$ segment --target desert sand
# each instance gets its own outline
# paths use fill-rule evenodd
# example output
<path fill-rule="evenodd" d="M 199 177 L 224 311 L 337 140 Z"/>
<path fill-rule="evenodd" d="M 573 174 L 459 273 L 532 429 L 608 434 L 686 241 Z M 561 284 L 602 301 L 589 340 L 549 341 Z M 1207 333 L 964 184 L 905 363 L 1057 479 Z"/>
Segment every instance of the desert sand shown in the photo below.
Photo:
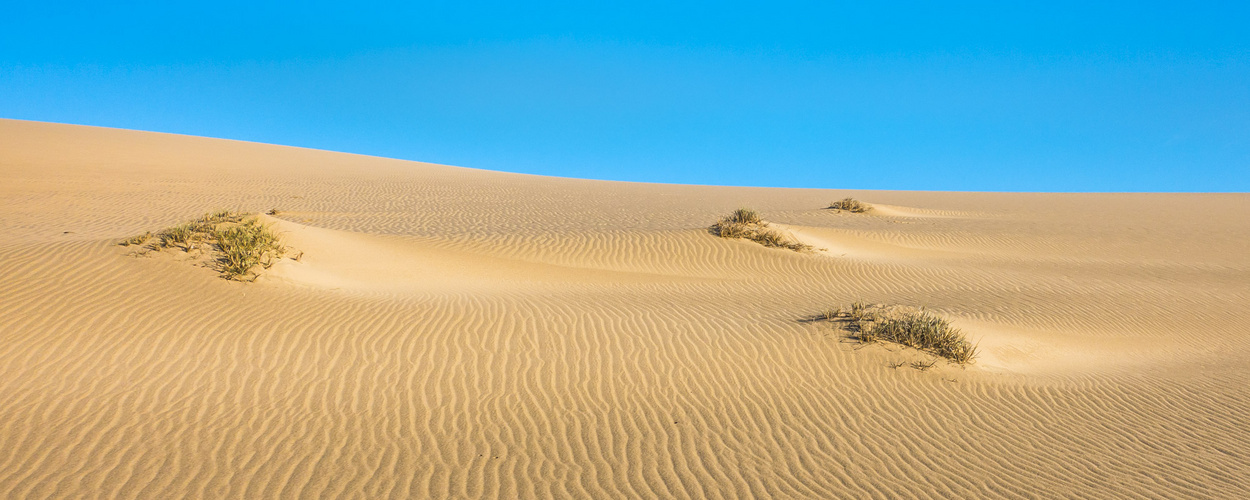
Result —
<path fill-rule="evenodd" d="M 0 498 L 725 498 L 1250 497 L 1250 194 L 1068 194 L 909 192 L 662 185 L 541 177 L 227 140 L 0 119 Z M 218 208 L 281 213 L 268 219 L 302 258 L 281 260 L 253 283 L 231 281 L 170 251 L 137 256 L 120 239 L 186 221 Z M 946 317 L 980 345 L 980 358 L 968 367 L 940 361 L 929 371 L 894 365 L 932 356 L 889 344 L 860 345 L 826 323 L 803 321 L 820 310 L 857 301 L 925 307 Z M 745 205 L 822 251 L 801 253 L 711 236 L 705 228 L 723 214 Z M 825 210 L 829 202 L 849 195 L 878 206 L 866 215 Z"/>

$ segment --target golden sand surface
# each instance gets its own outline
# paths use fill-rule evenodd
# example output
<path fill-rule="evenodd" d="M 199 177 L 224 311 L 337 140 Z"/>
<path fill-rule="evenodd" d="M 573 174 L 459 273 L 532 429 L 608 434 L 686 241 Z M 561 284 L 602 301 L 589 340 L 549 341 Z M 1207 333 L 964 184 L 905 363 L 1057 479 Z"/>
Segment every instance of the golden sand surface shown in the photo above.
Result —
<path fill-rule="evenodd" d="M 0 119 L 0 498 L 687 498 L 1250 497 L 1250 194 L 1067 194 L 912 192 L 687 186 L 550 178 L 208 138 Z M 168 251 L 138 256 L 119 239 L 186 221 L 218 208 L 279 214 L 268 219 L 302 258 L 284 259 L 252 283 L 224 280 L 216 271 Z M 969 367 L 942 362 L 925 371 L 895 364 L 932 358 L 926 353 L 887 344 L 860 345 L 826 323 L 803 321 L 827 307 L 858 301 L 925 307 L 948 318 L 980 346 L 981 356 Z M 719 217 L 744 205 L 758 210 L 776 226 L 819 250 L 803 253 L 714 237 L 705 228 Z M 829 202 L 849 195 L 877 206 L 865 215 L 826 210 Z"/>

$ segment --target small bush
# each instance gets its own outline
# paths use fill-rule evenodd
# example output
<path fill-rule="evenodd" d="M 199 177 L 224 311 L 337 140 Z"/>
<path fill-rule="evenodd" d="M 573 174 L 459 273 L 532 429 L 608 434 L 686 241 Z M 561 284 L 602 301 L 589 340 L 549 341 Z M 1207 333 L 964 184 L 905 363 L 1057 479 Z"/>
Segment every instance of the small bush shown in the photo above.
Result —
<path fill-rule="evenodd" d="M 159 246 L 165 248 L 179 246 L 186 247 L 195 239 L 199 236 L 199 231 L 196 223 L 187 223 L 169 228 L 159 233 Z"/>
<path fill-rule="evenodd" d="M 221 253 L 219 260 L 223 274 L 228 278 L 235 279 L 246 276 L 259 264 L 267 268 L 272 264 L 273 259 L 280 257 L 286 250 L 280 243 L 276 234 L 271 231 L 268 226 L 261 223 L 256 218 L 248 218 L 239 223 L 214 232 L 217 248 Z"/>
<path fill-rule="evenodd" d="M 729 216 L 724 219 L 728 221 L 741 224 L 762 224 L 763 220 L 757 212 L 751 209 L 745 208 L 740 208 L 736 210 Z"/>
<path fill-rule="evenodd" d="M 856 301 L 847 312 L 842 312 L 840 308 L 833 312 L 831 321 L 842 321 L 860 342 L 868 343 L 880 341 L 890 342 L 927 351 L 963 365 L 974 360 L 977 354 L 977 346 L 968 341 L 960 330 L 950 325 L 948 321 L 927 311 L 867 306 Z M 829 318 L 831 312 L 827 311 L 820 316 Z"/>
<path fill-rule="evenodd" d="M 258 266 L 269 267 L 275 259 L 283 257 L 285 250 L 276 233 L 253 216 L 222 209 L 207 214 L 200 219 L 168 228 L 158 233 L 151 248 L 160 249 L 173 248 L 189 252 L 196 243 L 203 242 L 213 251 L 216 263 L 223 276 L 229 279 L 239 279 L 256 278 L 252 271 Z M 122 241 L 124 245 L 141 244 L 151 238 L 151 232 Z"/>
<path fill-rule="evenodd" d="M 848 211 L 854 213 L 862 213 L 872 209 L 871 205 L 849 197 L 836 201 L 832 202 L 828 208 Z"/>
<path fill-rule="evenodd" d="M 753 239 L 765 246 L 772 247 L 784 247 L 788 243 L 784 236 L 775 231 L 765 229 L 758 232 Z"/>
<path fill-rule="evenodd" d="M 767 247 L 783 248 L 798 251 L 811 250 L 811 246 L 791 240 L 781 233 L 769 228 L 767 224 L 755 210 L 740 208 L 713 224 L 709 229 L 712 234 L 725 238 L 745 238 L 756 242 Z"/>
<path fill-rule="evenodd" d="M 708 229 L 715 235 L 725 238 L 745 238 L 752 234 L 755 229 L 749 225 L 735 222 L 725 219 L 715 223 Z"/>

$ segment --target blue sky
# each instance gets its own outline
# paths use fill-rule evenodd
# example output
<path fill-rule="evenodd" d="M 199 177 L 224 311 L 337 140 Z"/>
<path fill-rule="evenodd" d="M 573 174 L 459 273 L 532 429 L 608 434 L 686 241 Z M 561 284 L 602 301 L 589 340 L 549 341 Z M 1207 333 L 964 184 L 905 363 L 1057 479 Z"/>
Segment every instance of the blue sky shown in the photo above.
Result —
<path fill-rule="evenodd" d="M 706 184 L 839 188 L 1024 191 L 1250 191 L 1250 5 L 1245 2 L 1039 2 L 1025 6 L 991 2 L 933 4 L 916 2 L 727 2 L 431 3 L 354 5 L 349 2 L 252 3 L 224 1 L 177 5 L 171 2 L 47 2 L 0 6 L 0 117 L 130 128 L 266 142 L 518 172 L 620 180 Z"/>

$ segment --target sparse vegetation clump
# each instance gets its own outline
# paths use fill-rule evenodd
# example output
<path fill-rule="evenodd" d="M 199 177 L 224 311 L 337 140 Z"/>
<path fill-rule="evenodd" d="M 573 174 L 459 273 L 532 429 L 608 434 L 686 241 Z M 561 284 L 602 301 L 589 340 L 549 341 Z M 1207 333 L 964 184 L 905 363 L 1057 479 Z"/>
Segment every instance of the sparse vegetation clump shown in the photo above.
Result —
<path fill-rule="evenodd" d="M 754 210 L 746 208 L 739 208 L 724 220 L 731 222 L 741 224 L 763 224 L 764 222 L 759 214 Z"/>
<path fill-rule="evenodd" d="M 247 218 L 236 224 L 213 231 L 217 248 L 222 254 L 219 260 L 223 274 L 228 278 L 235 279 L 246 276 L 258 265 L 268 268 L 276 258 L 280 258 L 285 251 L 277 236 L 269 227 L 254 218 Z"/>
<path fill-rule="evenodd" d="M 856 302 L 846 311 L 839 307 L 820 314 L 819 318 L 843 323 L 856 339 L 863 343 L 890 342 L 926 351 L 964 365 L 974 360 L 977 354 L 977 346 L 966 339 L 963 333 L 938 315 L 922 310 L 895 307 L 869 306 Z"/>
<path fill-rule="evenodd" d="M 144 247 L 149 250 L 171 249 L 189 253 L 197 250 L 207 253 L 224 278 L 238 280 L 256 279 L 254 271 L 257 266 L 268 268 L 287 251 L 277 234 L 267 225 L 260 222 L 255 215 L 239 213 L 227 210 L 220 210 L 206 214 L 200 219 L 171 227 L 152 235 L 148 233 L 123 240 L 120 244 L 128 246 L 139 245 L 152 241 Z"/>
<path fill-rule="evenodd" d="M 829 207 L 830 209 L 843 210 L 854 213 L 862 213 L 871 209 L 872 205 L 860 201 L 849 197 L 837 201 L 831 202 Z"/>
<path fill-rule="evenodd" d="M 811 246 L 792 240 L 780 232 L 768 227 L 768 223 L 764 221 L 756 211 L 745 208 L 740 208 L 713 224 L 709 229 L 712 234 L 725 238 L 745 238 L 756 242 L 767 247 L 783 248 L 798 251 L 811 250 Z"/>
<path fill-rule="evenodd" d="M 196 223 L 186 223 L 168 228 L 158 234 L 158 243 L 161 248 L 180 247 L 188 251 L 201 234 L 197 230 Z"/>
<path fill-rule="evenodd" d="M 118 245 L 127 246 L 132 246 L 141 245 L 147 242 L 152 236 L 152 232 L 145 232 L 145 233 L 127 238 L 121 241 Z"/>

